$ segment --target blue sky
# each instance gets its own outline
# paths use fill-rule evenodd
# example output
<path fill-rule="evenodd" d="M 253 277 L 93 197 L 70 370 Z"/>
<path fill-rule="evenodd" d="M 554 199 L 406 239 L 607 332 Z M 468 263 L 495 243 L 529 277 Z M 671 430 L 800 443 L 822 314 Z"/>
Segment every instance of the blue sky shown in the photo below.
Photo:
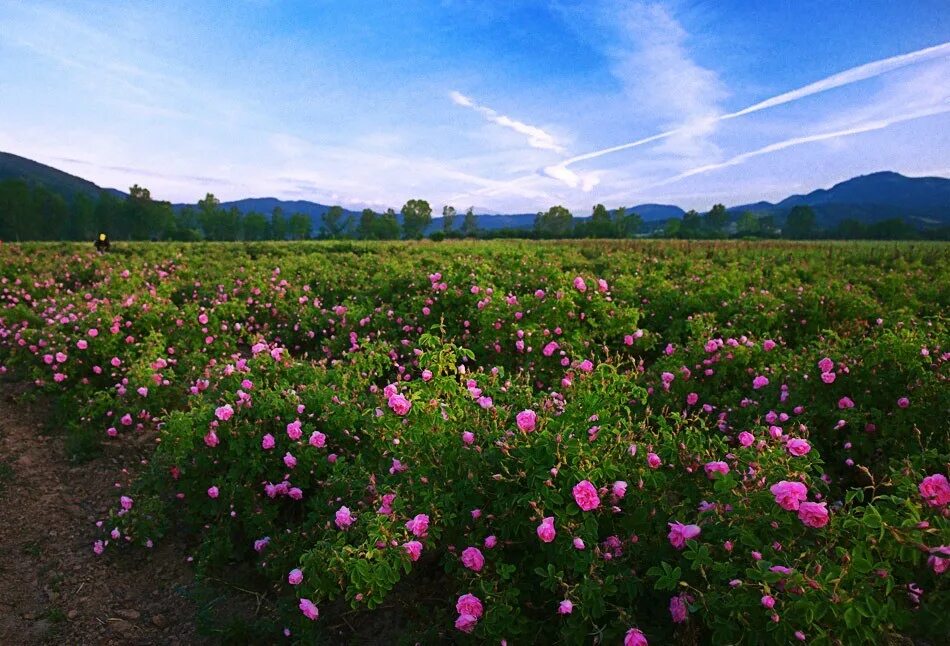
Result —
<path fill-rule="evenodd" d="M 500 212 L 533 212 L 561 203 L 584 215 L 597 202 L 612 206 L 657 202 L 704 210 L 717 201 L 731 205 L 809 191 L 859 174 L 888 169 L 911 175 L 950 175 L 950 15 L 946 1 L 645 2 L 608 0 L 403 2 L 236 0 L 213 2 L 57 2 L 0 0 L 0 149 L 35 159 L 110 187 L 145 185 L 159 198 L 193 203 L 210 190 L 223 200 L 263 195 L 341 204 L 349 208 L 399 206 L 410 198 L 427 198 L 439 212 L 443 204 Z"/>

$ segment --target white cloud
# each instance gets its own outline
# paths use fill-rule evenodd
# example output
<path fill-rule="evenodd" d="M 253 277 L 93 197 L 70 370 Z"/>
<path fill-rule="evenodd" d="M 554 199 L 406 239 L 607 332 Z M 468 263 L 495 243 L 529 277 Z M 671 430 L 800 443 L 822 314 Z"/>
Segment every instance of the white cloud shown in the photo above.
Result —
<path fill-rule="evenodd" d="M 735 112 L 710 118 L 712 122 L 736 118 L 742 116 L 802 99 L 809 96 L 868 79 L 873 78 L 902 67 L 942 57 L 950 56 L 950 43 L 945 43 L 936 46 L 885 59 L 879 60 L 849 69 L 794 90 L 775 96 Z M 568 166 L 583 161 L 596 158 L 683 134 L 689 126 L 685 126 L 667 130 L 654 135 L 631 142 L 594 151 L 573 157 L 564 161 L 561 165 Z"/>
<path fill-rule="evenodd" d="M 771 144 L 755 150 L 739 154 L 723 162 L 703 165 L 678 174 L 660 182 L 649 185 L 644 188 L 650 188 L 667 185 L 695 175 L 701 174 L 741 164 L 752 158 L 773 153 L 800 145 L 841 138 L 883 129 L 899 123 L 950 112 L 950 103 L 943 105 L 936 106 L 863 123 L 839 130 L 792 138 Z"/>
<path fill-rule="evenodd" d="M 526 136 L 530 147 L 538 149 L 553 151 L 564 155 L 566 151 L 556 140 L 554 136 L 539 127 L 530 125 L 499 113 L 491 108 L 480 105 L 470 98 L 457 91 L 452 91 L 449 95 L 451 100 L 457 105 L 472 109 L 485 117 L 488 121 Z"/>

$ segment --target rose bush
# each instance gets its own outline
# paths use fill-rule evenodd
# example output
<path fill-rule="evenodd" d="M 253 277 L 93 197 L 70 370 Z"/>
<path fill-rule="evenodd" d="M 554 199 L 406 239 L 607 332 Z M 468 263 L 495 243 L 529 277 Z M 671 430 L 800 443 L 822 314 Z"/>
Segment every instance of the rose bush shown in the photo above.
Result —
<path fill-rule="evenodd" d="M 147 548 L 173 530 L 189 538 L 197 574 L 210 580 L 228 572 L 273 600 L 273 620 L 306 642 L 347 605 L 369 612 L 415 585 L 430 585 L 435 595 L 417 632 L 456 640 L 528 642 L 865 642 L 893 632 L 935 639 L 947 631 L 948 489 L 947 258 L 943 247 L 916 246 L 886 255 L 879 246 L 505 244 L 467 245 L 141 245 L 128 255 L 91 256 L 67 246 L 2 246 L 0 369 L 59 398 L 63 424 L 86 445 L 142 437 L 157 440 L 154 454 L 102 524 L 96 552 L 131 543 Z"/>

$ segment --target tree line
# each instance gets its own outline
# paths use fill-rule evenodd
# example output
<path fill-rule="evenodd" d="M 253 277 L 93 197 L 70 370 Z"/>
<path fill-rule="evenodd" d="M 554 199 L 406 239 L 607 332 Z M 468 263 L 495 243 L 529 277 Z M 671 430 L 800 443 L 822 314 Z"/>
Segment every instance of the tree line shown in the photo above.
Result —
<path fill-rule="evenodd" d="M 465 238 L 527 238 L 532 239 L 661 237 L 687 239 L 756 238 L 913 239 L 917 238 L 950 239 L 950 226 L 930 231 L 924 236 L 900 217 L 871 224 L 846 219 L 831 229 L 818 229 L 812 208 L 798 205 L 790 211 L 781 229 L 773 216 L 744 212 L 734 220 L 721 203 L 703 215 L 692 209 L 679 218 L 646 225 L 641 216 L 622 207 L 611 210 L 598 203 L 588 218 L 575 218 L 569 209 L 559 205 L 536 214 L 532 228 L 482 229 L 472 207 L 460 215 L 453 206 L 443 206 L 440 226 L 432 231 L 432 208 L 426 200 L 411 199 L 397 212 L 390 208 L 380 213 L 368 208 L 357 214 L 348 213 L 340 206 L 331 206 L 323 216 L 321 226 L 315 231 L 311 217 L 304 213 L 285 214 L 279 206 L 268 214 L 223 207 L 218 199 L 210 193 L 196 203 L 175 208 L 167 201 L 153 200 L 148 189 L 134 184 L 127 196 L 103 190 L 96 198 L 79 192 L 69 199 L 42 186 L 15 179 L 0 181 L 0 240 L 91 240 L 99 233 L 107 233 L 113 240 L 240 241 L 331 239 L 393 240 L 420 239 L 427 235 L 434 240 Z"/>

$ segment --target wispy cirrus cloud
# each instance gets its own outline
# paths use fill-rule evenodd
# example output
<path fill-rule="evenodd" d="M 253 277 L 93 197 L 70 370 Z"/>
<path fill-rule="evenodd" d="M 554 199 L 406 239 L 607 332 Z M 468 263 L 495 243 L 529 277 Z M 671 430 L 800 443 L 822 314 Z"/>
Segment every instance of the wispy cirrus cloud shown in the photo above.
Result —
<path fill-rule="evenodd" d="M 710 118 L 710 122 L 725 121 L 789 103 L 823 92 L 873 78 L 903 67 L 930 60 L 950 56 L 950 41 L 939 45 L 892 57 L 878 60 L 848 69 L 804 86 L 775 96 L 734 112 L 724 114 Z M 572 157 L 557 166 L 566 167 L 584 161 L 626 150 L 680 135 L 687 131 L 687 127 L 678 127 L 630 142 L 597 150 Z"/>
<path fill-rule="evenodd" d="M 909 121 L 950 112 L 950 103 L 944 105 L 927 108 L 872 121 L 856 124 L 847 128 L 833 131 L 792 138 L 736 155 L 722 162 L 704 165 L 688 170 L 662 181 L 644 187 L 649 188 L 667 185 L 693 176 L 741 164 L 753 158 L 777 152 L 797 146 L 856 135 L 887 128 L 894 125 Z"/>
<path fill-rule="evenodd" d="M 553 135 L 539 127 L 528 124 L 499 113 L 493 109 L 479 104 L 469 97 L 457 91 L 452 91 L 449 95 L 450 99 L 458 106 L 469 108 L 477 112 L 490 122 L 511 130 L 527 137 L 527 144 L 533 148 L 552 151 L 561 154 L 565 154 L 566 150 L 556 139 Z"/>

